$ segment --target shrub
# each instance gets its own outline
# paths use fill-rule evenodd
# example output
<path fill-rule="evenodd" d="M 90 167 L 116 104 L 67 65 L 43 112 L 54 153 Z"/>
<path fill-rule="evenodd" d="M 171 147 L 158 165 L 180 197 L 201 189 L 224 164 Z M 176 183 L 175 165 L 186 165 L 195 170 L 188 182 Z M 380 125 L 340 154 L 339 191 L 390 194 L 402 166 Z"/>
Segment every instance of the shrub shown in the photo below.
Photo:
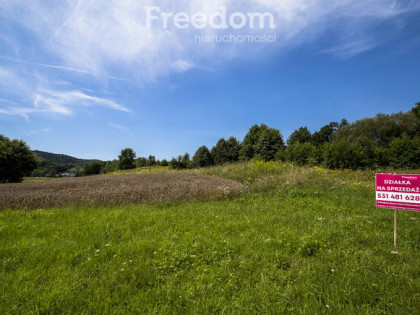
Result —
<path fill-rule="evenodd" d="M 332 169 L 355 169 L 360 168 L 366 166 L 367 162 L 366 154 L 364 149 L 361 145 L 350 143 L 344 140 L 341 141 L 326 143 L 321 147 L 322 153 L 322 164 L 326 167 Z"/>
<path fill-rule="evenodd" d="M 303 165 L 310 164 L 312 165 L 317 163 L 318 159 L 318 152 L 317 147 L 310 143 L 302 143 L 296 142 L 293 144 L 288 146 L 285 153 L 285 156 L 287 160 L 301 166 Z"/>
<path fill-rule="evenodd" d="M 407 137 L 409 136 L 403 136 L 402 138 L 398 138 L 393 140 L 387 150 L 389 161 L 390 166 L 396 168 L 415 168 L 420 166 L 420 137 L 412 138 Z"/>

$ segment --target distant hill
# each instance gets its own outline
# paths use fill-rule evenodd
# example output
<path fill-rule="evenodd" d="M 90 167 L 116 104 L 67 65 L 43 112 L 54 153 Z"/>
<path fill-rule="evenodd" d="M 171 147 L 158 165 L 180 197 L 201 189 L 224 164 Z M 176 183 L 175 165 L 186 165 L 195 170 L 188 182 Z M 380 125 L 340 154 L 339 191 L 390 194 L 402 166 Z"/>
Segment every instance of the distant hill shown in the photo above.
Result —
<path fill-rule="evenodd" d="M 68 155 L 62 154 L 58 154 L 46 152 L 42 151 L 34 150 L 33 151 L 36 155 L 36 156 L 42 160 L 46 160 L 51 161 L 57 164 L 66 164 L 83 165 L 93 161 L 97 161 L 98 160 L 82 159 L 76 158 Z"/>

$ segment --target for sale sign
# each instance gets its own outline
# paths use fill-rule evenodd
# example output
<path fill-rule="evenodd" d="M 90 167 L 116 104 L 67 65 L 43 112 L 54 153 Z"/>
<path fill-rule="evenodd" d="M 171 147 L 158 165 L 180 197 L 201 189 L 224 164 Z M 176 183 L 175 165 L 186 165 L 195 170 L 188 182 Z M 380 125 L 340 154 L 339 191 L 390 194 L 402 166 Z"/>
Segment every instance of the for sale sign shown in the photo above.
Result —
<path fill-rule="evenodd" d="M 410 175 L 376 174 L 376 207 L 381 208 L 387 208 L 414 211 L 420 211 L 420 175 Z"/>

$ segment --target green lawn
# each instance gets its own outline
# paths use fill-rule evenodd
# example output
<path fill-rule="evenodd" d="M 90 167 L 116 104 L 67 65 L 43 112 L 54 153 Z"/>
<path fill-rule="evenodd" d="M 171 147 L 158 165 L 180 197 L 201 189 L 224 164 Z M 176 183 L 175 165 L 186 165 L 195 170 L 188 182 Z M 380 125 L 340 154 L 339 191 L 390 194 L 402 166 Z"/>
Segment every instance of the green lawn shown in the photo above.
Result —
<path fill-rule="evenodd" d="M 339 174 L 331 174 L 339 180 L 318 180 L 315 175 L 306 181 L 296 180 L 286 185 L 227 199 L 151 206 L 139 205 L 103 208 L 75 208 L 40 210 L 32 212 L 14 211 L 0 212 L 0 313 L 64 313 L 68 314 L 87 313 L 268 313 L 395 314 L 420 313 L 420 213 L 399 211 L 398 216 L 398 253 L 393 253 L 393 211 L 374 208 L 373 178 L 367 176 L 347 183 L 348 178 Z"/>

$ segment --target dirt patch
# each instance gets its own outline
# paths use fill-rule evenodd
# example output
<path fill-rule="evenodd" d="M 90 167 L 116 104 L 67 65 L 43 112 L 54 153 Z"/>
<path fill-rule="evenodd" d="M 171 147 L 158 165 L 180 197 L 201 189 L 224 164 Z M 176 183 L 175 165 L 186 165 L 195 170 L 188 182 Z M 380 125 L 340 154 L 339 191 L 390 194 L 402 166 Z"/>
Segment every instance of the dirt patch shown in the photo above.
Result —
<path fill-rule="evenodd" d="M 242 191 L 244 187 L 241 183 L 231 180 L 217 177 L 186 173 L 176 173 L 172 174 L 143 174 L 121 175 L 110 175 L 63 179 L 46 182 L 32 182 L 16 184 L 0 184 L 0 209 L 31 209 L 69 206 L 81 204 L 92 205 L 119 205 L 139 203 L 153 204 L 171 202 L 216 198 Z"/>

